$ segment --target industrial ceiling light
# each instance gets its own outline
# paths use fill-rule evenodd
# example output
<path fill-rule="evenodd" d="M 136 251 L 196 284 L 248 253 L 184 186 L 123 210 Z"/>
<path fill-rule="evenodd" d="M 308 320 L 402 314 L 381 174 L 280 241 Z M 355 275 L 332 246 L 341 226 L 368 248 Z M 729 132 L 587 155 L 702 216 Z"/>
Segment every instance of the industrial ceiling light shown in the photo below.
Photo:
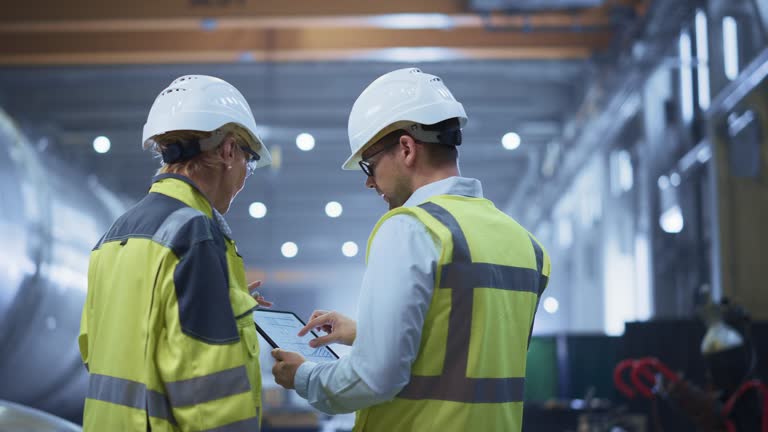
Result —
<path fill-rule="evenodd" d="M 108 137 L 104 136 L 97 136 L 93 141 L 93 147 L 96 152 L 102 154 L 107 153 L 111 147 L 111 143 Z"/>
<path fill-rule="evenodd" d="M 252 218 L 259 219 L 265 217 L 267 212 L 267 208 L 265 204 L 261 202 L 254 202 L 249 205 L 249 213 Z"/>
<path fill-rule="evenodd" d="M 553 314 L 557 312 L 559 308 L 559 303 L 557 299 L 553 297 L 549 296 L 551 297 L 546 297 L 543 303 L 543 307 L 545 311 L 551 314 Z"/>
<path fill-rule="evenodd" d="M 325 209 L 326 215 L 332 218 L 336 218 L 340 216 L 343 212 L 343 208 L 340 203 L 335 201 L 331 201 L 326 204 Z"/>
<path fill-rule="evenodd" d="M 666 233 L 675 234 L 680 233 L 684 227 L 684 219 L 679 205 L 674 205 L 663 212 L 660 217 L 659 222 L 661 227 Z"/>
<path fill-rule="evenodd" d="M 349 257 L 353 257 L 357 255 L 359 250 L 358 246 L 355 242 L 351 241 L 346 241 L 342 246 L 342 252 L 344 256 Z"/>
<path fill-rule="evenodd" d="M 412 30 L 421 29 L 438 29 L 443 30 L 452 28 L 454 25 L 453 19 L 450 15 L 435 13 L 401 13 L 399 14 L 389 14 L 372 16 L 367 20 L 376 27 L 390 29 Z"/>
<path fill-rule="evenodd" d="M 658 179 L 657 183 L 660 190 L 664 190 L 668 188 L 670 185 L 670 180 L 668 176 L 664 175 L 663 175 L 658 178 Z"/>
<path fill-rule="evenodd" d="M 312 134 L 306 133 L 300 133 L 296 138 L 296 144 L 299 149 L 303 151 L 309 151 L 313 149 L 315 145 L 315 140 Z"/>
<path fill-rule="evenodd" d="M 659 224 L 663 231 L 667 233 L 674 234 L 680 233 L 684 227 L 684 219 L 682 211 L 679 190 L 678 186 L 682 183 L 680 174 L 676 172 L 672 172 L 669 176 L 665 175 L 660 176 L 658 182 L 660 190 L 659 196 L 661 213 L 659 217 Z"/>
<path fill-rule="evenodd" d="M 509 132 L 504 134 L 502 138 L 502 144 L 505 149 L 510 150 L 515 150 L 520 146 L 521 142 L 521 138 L 517 133 L 513 132 Z"/>
<path fill-rule="evenodd" d="M 680 186 L 681 182 L 681 177 L 679 173 L 675 172 L 673 172 L 669 177 L 670 184 L 675 187 L 676 187 Z"/>
<path fill-rule="evenodd" d="M 288 258 L 292 258 L 296 256 L 298 252 L 298 247 L 296 243 L 292 242 L 285 242 L 281 247 L 281 252 L 284 257 Z"/>

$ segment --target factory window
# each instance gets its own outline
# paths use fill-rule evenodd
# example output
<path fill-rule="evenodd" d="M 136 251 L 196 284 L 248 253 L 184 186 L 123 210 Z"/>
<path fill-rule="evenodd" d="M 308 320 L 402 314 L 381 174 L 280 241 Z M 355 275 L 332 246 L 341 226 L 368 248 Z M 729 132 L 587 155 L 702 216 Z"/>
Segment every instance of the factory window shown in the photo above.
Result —
<path fill-rule="evenodd" d="M 680 78 L 680 93 L 681 111 L 683 122 L 687 124 L 693 119 L 693 87 L 692 64 L 692 51 L 690 35 L 688 29 L 681 32 L 679 39 Z"/>
<path fill-rule="evenodd" d="M 733 80 L 739 75 L 739 55 L 738 32 L 738 24 L 735 18 L 730 16 L 725 16 L 722 21 L 723 45 L 724 61 L 725 75 L 729 80 Z"/>
<path fill-rule="evenodd" d="M 700 108 L 706 112 L 710 104 L 710 90 L 708 32 L 708 22 L 706 14 L 703 10 L 697 10 L 695 18 L 696 51 L 697 67 L 698 91 L 698 103 Z"/>

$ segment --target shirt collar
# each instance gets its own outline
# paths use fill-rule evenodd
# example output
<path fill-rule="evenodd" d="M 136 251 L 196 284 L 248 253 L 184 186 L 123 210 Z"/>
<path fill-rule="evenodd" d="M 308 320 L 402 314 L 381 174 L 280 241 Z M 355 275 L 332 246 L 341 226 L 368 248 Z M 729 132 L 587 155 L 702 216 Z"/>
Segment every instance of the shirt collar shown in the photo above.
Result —
<path fill-rule="evenodd" d="M 403 207 L 409 207 L 416 206 L 424 202 L 437 195 L 458 195 L 477 198 L 483 198 L 483 194 L 481 182 L 478 179 L 453 176 L 423 186 L 414 191 L 410 198 L 404 203 Z"/>
<path fill-rule="evenodd" d="M 153 185 L 158 182 L 165 179 L 172 179 L 177 180 L 191 187 L 193 193 L 198 199 L 196 201 L 204 203 L 204 208 L 200 208 L 194 203 L 187 202 L 182 199 L 188 206 L 196 208 L 207 214 L 210 209 L 210 214 L 224 235 L 228 238 L 232 239 L 232 233 L 231 229 L 221 213 L 213 207 L 207 197 L 191 179 L 183 175 L 172 173 L 165 173 L 153 177 L 152 181 Z M 177 199 L 181 197 L 173 197 Z"/>
<path fill-rule="evenodd" d="M 213 213 L 214 219 L 217 224 L 222 232 L 227 238 L 232 239 L 232 231 L 225 219 L 223 215 L 214 208 L 213 209 Z"/>

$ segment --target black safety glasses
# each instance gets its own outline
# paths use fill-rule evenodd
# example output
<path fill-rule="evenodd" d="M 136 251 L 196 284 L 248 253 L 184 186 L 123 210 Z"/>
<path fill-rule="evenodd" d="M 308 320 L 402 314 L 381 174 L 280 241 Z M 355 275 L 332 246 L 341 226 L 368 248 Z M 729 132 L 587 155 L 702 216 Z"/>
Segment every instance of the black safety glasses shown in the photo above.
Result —
<path fill-rule="evenodd" d="M 361 169 L 368 177 L 374 177 L 374 164 L 372 158 L 381 153 L 389 149 L 395 145 L 399 143 L 399 141 L 395 141 L 387 145 L 370 155 L 366 158 L 358 162 Z"/>

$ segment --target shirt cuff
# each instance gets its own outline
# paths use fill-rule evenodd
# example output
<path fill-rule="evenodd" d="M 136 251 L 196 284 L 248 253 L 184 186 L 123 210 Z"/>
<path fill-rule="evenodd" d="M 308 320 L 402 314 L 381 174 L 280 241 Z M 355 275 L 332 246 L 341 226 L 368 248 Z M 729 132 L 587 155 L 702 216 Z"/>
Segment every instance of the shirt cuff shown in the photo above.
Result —
<path fill-rule="evenodd" d="M 309 383 L 309 379 L 311 372 L 317 364 L 313 362 L 306 361 L 299 366 L 295 375 L 294 380 L 294 386 L 296 391 L 302 398 L 307 399 L 308 393 Z"/>

